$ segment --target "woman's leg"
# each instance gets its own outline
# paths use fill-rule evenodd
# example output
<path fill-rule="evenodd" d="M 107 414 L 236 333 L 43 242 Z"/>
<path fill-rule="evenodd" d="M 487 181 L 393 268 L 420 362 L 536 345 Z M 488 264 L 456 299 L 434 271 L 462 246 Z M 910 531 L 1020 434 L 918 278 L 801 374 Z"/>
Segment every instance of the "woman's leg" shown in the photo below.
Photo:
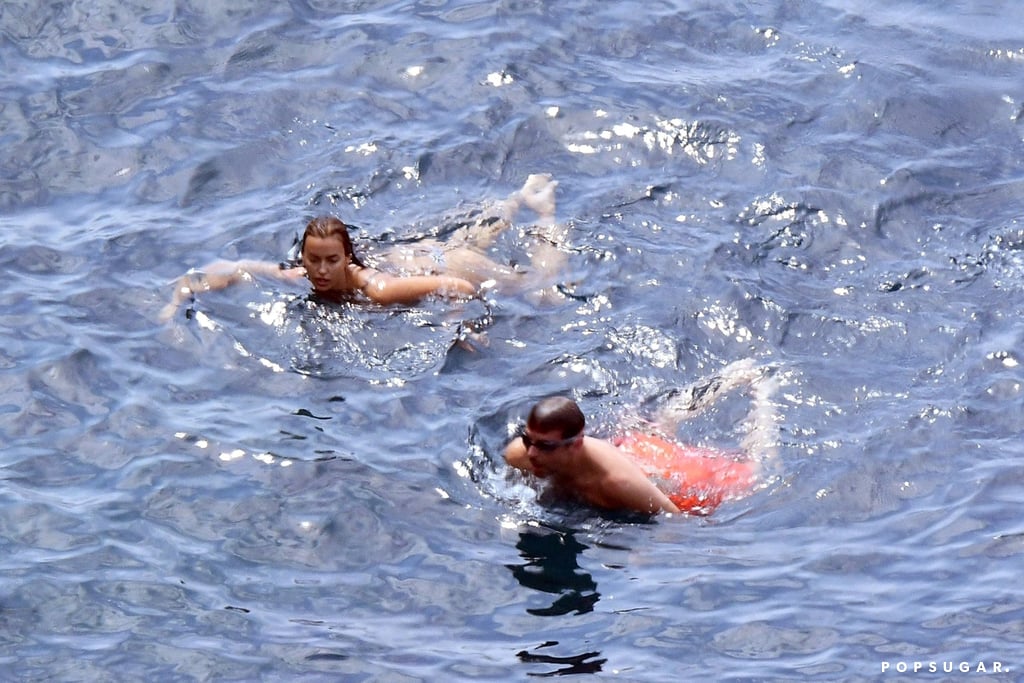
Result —
<path fill-rule="evenodd" d="M 567 257 L 565 249 L 567 245 L 567 226 L 556 224 L 555 213 L 556 206 L 555 191 L 559 183 L 551 179 L 549 175 L 530 175 L 519 193 L 524 203 L 538 214 L 538 220 L 532 232 L 534 241 L 529 250 L 531 271 L 538 284 L 544 284 L 563 270 Z"/>
<path fill-rule="evenodd" d="M 415 244 L 397 246 L 384 257 L 390 264 L 406 273 L 417 274 L 437 274 L 444 273 L 466 279 L 478 285 L 492 280 L 499 284 L 520 289 L 528 288 L 541 279 L 552 275 L 564 265 L 565 254 L 559 247 L 564 241 L 564 226 L 555 225 L 555 189 L 559 184 L 547 174 L 533 174 L 528 177 L 521 189 L 510 194 L 506 199 L 488 204 L 476 211 L 444 243 L 431 239 L 418 240 Z M 503 232 L 512 226 L 517 213 L 524 204 L 538 214 L 537 239 L 529 252 L 531 260 L 529 270 L 523 271 L 495 261 L 487 256 L 486 252 Z"/>
<path fill-rule="evenodd" d="M 453 248 L 466 247 L 487 250 L 504 231 L 511 227 L 521 207 L 525 205 L 535 211 L 539 217 L 538 225 L 554 225 L 555 199 L 554 191 L 558 184 L 547 174 L 531 174 L 527 179 L 522 188 L 510 194 L 506 199 L 490 203 L 481 208 L 468 224 L 460 228 L 447 241 Z"/>
<path fill-rule="evenodd" d="M 481 212 L 471 224 L 459 229 L 446 243 L 445 258 L 448 273 L 477 283 L 491 280 L 520 289 L 528 287 L 560 270 L 565 260 L 565 254 L 559 247 L 564 241 L 564 227 L 555 225 L 555 193 L 558 183 L 547 174 L 531 174 L 522 187 L 504 200 L 494 203 Z M 538 214 L 536 240 L 529 250 L 530 266 L 526 272 L 495 262 L 484 254 L 505 229 L 511 227 L 519 210 L 523 204 Z"/>

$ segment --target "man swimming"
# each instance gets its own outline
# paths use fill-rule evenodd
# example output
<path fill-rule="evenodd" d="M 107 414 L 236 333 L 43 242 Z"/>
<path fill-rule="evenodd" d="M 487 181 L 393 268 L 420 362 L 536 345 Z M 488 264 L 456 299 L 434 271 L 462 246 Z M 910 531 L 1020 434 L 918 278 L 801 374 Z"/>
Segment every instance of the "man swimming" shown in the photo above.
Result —
<path fill-rule="evenodd" d="M 708 514 L 727 497 L 738 497 L 750 491 L 760 478 L 766 459 L 774 457 L 777 426 L 770 398 L 777 384 L 750 360 L 734 362 L 708 384 L 677 393 L 658 413 L 655 421 L 640 429 L 630 429 L 609 440 L 584 435 L 585 417 L 573 399 L 556 396 L 546 398 L 534 405 L 520 434 L 505 449 L 505 460 L 511 467 L 549 481 L 556 494 L 577 498 L 592 506 L 610 510 L 634 511 L 647 514 L 674 513 Z M 753 405 L 744 442 L 745 458 L 739 461 L 712 450 L 683 446 L 662 435 L 674 433 L 680 421 L 706 408 L 718 396 L 732 388 L 746 385 L 752 387 Z"/>

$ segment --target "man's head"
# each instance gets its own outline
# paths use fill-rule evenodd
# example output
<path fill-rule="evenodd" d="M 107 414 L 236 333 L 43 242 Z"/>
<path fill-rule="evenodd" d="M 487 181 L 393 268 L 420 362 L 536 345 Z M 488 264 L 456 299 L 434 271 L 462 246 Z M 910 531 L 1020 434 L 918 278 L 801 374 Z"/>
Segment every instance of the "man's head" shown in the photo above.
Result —
<path fill-rule="evenodd" d="M 583 431 L 585 419 L 577 404 L 570 399 L 562 397 L 549 397 L 538 402 L 531 410 L 525 427 L 520 432 L 519 436 L 530 464 L 531 471 L 537 476 L 544 477 L 559 473 L 565 474 L 565 469 L 573 467 L 573 460 L 563 456 L 577 452 L 583 442 Z"/>
<path fill-rule="evenodd" d="M 553 396 L 541 400 L 530 411 L 527 422 L 527 427 L 534 433 L 548 433 L 557 432 L 563 440 L 582 434 L 585 424 L 585 417 L 577 404 L 571 399 L 558 396 Z"/>

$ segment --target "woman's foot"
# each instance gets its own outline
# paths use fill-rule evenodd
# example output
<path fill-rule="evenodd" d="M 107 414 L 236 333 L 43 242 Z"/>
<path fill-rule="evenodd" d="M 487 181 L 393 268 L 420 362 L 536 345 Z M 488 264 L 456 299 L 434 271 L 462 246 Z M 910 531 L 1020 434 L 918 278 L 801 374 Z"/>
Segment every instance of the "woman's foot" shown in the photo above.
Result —
<path fill-rule="evenodd" d="M 543 218 L 553 220 L 556 208 L 555 191 L 558 185 L 558 181 L 552 179 L 551 174 L 531 174 L 517 194 L 523 203 Z"/>

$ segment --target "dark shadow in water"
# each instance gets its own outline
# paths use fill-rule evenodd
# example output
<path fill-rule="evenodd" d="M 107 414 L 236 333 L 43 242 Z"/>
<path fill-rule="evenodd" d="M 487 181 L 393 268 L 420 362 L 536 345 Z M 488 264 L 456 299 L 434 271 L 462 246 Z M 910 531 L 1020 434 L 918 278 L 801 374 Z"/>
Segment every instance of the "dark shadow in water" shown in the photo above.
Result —
<path fill-rule="evenodd" d="M 528 673 L 527 675 L 535 677 L 547 677 L 567 675 L 597 673 L 601 671 L 606 659 L 592 659 L 600 656 L 600 652 L 588 652 L 577 655 L 567 656 L 556 656 L 530 653 L 524 650 L 517 653 L 517 658 L 526 663 L 545 663 L 565 665 L 561 668 L 552 671 L 541 673 Z M 540 648 L 551 647 L 559 644 L 555 641 L 550 641 L 541 645 Z"/>
<path fill-rule="evenodd" d="M 590 574 L 582 571 L 578 563 L 578 556 L 587 546 L 578 542 L 573 532 L 544 529 L 530 529 L 522 532 L 516 547 L 526 562 L 518 565 L 506 565 L 522 586 L 558 596 L 550 607 L 527 609 L 528 613 L 539 616 L 557 616 L 571 613 L 582 614 L 591 612 L 601 596 L 596 590 L 597 585 Z"/>

